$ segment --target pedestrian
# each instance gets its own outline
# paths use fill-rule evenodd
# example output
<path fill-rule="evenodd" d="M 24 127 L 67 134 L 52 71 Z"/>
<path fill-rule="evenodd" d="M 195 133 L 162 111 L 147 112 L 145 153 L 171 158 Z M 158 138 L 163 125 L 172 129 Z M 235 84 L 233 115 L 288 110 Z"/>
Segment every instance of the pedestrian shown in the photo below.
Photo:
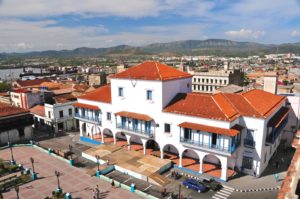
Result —
<path fill-rule="evenodd" d="M 107 158 L 106 162 L 108 166 L 109 164 L 109 160 Z"/>
<path fill-rule="evenodd" d="M 193 196 L 189 195 L 189 199 L 192 199 L 192 197 Z"/>
<path fill-rule="evenodd" d="M 96 199 L 96 193 L 94 189 L 93 188 L 92 193 L 93 199 Z"/>
<path fill-rule="evenodd" d="M 279 166 L 279 161 L 277 159 L 275 162 L 275 166 L 278 170 Z"/>
<path fill-rule="evenodd" d="M 98 185 L 96 185 L 96 198 L 99 199 L 100 197 L 100 190 Z"/>
<path fill-rule="evenodd" d="M 111 181 L 111 186 L 114 187 L 115 183 L 114 184 L 114 180 Z"/>
<path fill-rule="evenodd" d="M 276 181 L 277 182 L 278 182 L 279 176 L 277 172 L 276 174 L 275 172 L 274 177 Z"/>

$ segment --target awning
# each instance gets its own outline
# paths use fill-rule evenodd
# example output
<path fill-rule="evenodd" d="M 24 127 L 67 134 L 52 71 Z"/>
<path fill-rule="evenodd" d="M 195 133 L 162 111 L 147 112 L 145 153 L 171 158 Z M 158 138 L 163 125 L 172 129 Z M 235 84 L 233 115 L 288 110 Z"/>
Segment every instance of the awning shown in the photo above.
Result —
<path fill-rule="evenodd" d="M 281 107 L 281 108 L 269 121 L 267 126 L 269 127 L 273 127 L 275 128 L 279 127 L 279 126 L 284 120 L 288 115 L 290 110 L 290 108 L 286 107 Z"/>
<path fill-rule="evenodd" d="M 231 129 L 227 129 L 216 127 L 215 127 L 199 124 L 187 122 L 184 122 L 178 125 L 183 128 L 189 128 L 194 130 L 198 130 L 207 132 L 219 134 L 227 136 L 235 136 L 240 133 L 240 132 L 241 131 L 236 128 L 232 127 Z M 242 127 L 238 125 L 239 129 L 240 128 Z"/>
<path fill-rule="evenodd" d="M 125 117 L 132 118 L 145 121 L 149 121 L 153 120 L 150 116 L 143 114 L 136 113 L 132 112 L 123 111 L 115 113 L 115 115 L 121 116 Z"/>
<path fill-rule="evenodd" d="M 94 110 L 100 110 L 100 108 L 96 106 L 86 104 L 80 103 L 76 102 L 78 103 L 74 103 L 73 106 L 83 108 Z"/>

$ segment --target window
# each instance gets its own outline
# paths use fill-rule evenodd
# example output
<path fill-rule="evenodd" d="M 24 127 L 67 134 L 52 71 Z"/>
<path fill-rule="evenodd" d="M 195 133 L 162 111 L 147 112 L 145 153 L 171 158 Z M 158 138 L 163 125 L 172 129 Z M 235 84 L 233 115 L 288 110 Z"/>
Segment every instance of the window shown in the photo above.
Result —
<path fill-rule="evenodd" d="M 24 137 L 25 136 L 24 129 L 25 128 L 22 128 L 18 129 L 19 138 L 20 137 Z"/>
<path fill-rule="evenodd" d="M 254 130 L 247 129 L 246 139 L 245 137 L 244 141 L 244 145 L 246 146 L 255 147 L 254 131 Z"/>
<path fill-rule="evenodd" d="M 224 80 L 224 84 L 228 83 L 227 82 L 227 80 Z"/>
<path fill-rule="evenodd" d="M 252 169 L 253 163 L 253 158 L 244 156 L 243 159 L 243 160 L 242 164 L 243 168 L 250 169 Z"/>
<path fill-rule="evenodd" d="M 67 111 L 69 112 L 69 116 L 72 116 L 72 109 L 71 108 Z"/>
<path fill-rule="evenodd" d="M 107 112 L 107 120 L 109 120 L 110 122 L 111 118 L 111 112 Z"/>
<path fill-rule="evenodd" d="M 166 133 L 170 133 L 171 129 L 171 125 L 166 123 L 164 125 L 164 132 Z"/>
<path fill-rule="evenodd" d="M 52 112 L 48 111 L 48 118 L 51 118 L 51 113 Z"/>
<path fill-rule="evenodd" d="M 222 84 L 222 80 L 218 80 L 220 81 L 220 84 Z"/>
<path fill-rule="evenodd" d="M 118 90 L 118 95 L 119 97 L 123 97 L 124 96 L 124 92 L 122 91 L 125 90 L 121 87 L 119 87 Z"/>
<path fill-rule="evenodd" d="M 75 108 L 75 113 L 78 113 L 78 108 Z"/>
<path fill-rule="evenodd" d="M 61 111 L 63 110 L 59 111 L 59 115 L 61 119 L 63 116 L 63 111 Z"/>
<path fill-rule="evenodd" d="M 146 95 L 147 100 L 152 100 L 153 91 L 151 90 L 147 90 L 146 93 L 147 97 Z"/>
<path fill-rule="evenodd" d="M 267 153 L 266 151 L 264 159 L 264 164 L 266 161 L 267 157 Z"/>

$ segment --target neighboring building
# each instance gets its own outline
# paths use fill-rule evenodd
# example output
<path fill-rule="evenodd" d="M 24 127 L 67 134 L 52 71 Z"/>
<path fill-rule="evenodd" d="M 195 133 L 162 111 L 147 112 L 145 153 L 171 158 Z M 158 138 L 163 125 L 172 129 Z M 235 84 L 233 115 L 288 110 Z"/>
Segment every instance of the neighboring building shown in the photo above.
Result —
<path fill-rule="evenodd" d="M 224 69 L 224 70 L 213 71 L 203 72 L 191 72 L 189 73 L 193 74 L 192 84 L 192 91 L 195 92 L 200 92 L 211 93 L 218 89 L 222 87 L 228 86 L 230 84 L 241 86 L 243 85 L 243 72 L 239 69 L 229 69 L 227 64 L 225 64 Z"/>
<path fill-rule="evenodd" d="M 274 94 L 277 94 L 277 90 L 278 78 L 277 74 L 265 74 L 264 77 L 264 83 L 263 90 Z"/>
<path fill-rule="evenodd" d="M 30 109 L 31 112 L 34 116 L 34 127 L 36 128 L 50 131 L 54 133 L 58 133 L 59 132 L 75 130 L 76 126 L 75 119 L 74 120 L 75 111 L 73 105 L 74 102 L 75 104 L 76 99 L 74 96 L 70 95 L 63 95 L 58 97 L 54 97 L 54 103 L 52 104 L 45 103 L 44 106 L 40 105 L 34 107 Z"/>
<path fill-rule="evenodd" d="M 45 77 L 43 78 L 39 78 L 32 80 L 16 80 L 16 81 L 12 83 L 12 87 L 15 88 L 34 88 L 39 87 L 41 83 L 46 82 L 51 82 L 51 80 L 49 78 Z"/>
<path fill-rule="evenodd" d="M 10 96 L 12 105 L 22 108 L 27 109 L 31 108 L 36 105 L 44 103 L 43 93 L 39 92 L 33 92 L 29 90 L 22 89 L 18 89 L 10 92 Z"/>
<path fill-rule="evenodd" d="M 230 84 L 230 85 L 222 87 L 218 88 L 220 89 L 215 90 L 214 94 L 215 93 L 219 93 L 217 92 L 226 93 L 238 93 L 243 91 L 243 87 L 232 84 Z"/>
<path fill-rule="evenodd" d="M 3 103 L 0 103 L 0 145 L 7 144 L 8 142 L 13 143 L 27 141 L 32 139 L 33 135 L 32 126 L 33 122 L 33 118 L 29 111 L 21 108 L 15 107 L 11 105 Z"/>
<path fill-rule="evenodd" d="M 88 77 L 88 81 L 90 86 L 98 86 L 106 84 L 106 78 L 107 76 L 105 72 L 101 72 L 97 74 L 90 74 Z"/>
<path fill-rule="evenodd" d="M 149 61 L 130 68 L 123 72 L 111 76 L 111 84 L 104 86 L 78 98 L 78 102 L 74 104 L 78 109 L 76 116 L 80 125 L 80 135 L 91 138 L 96 134 L 101 134 L 103 142 L 103 134 L 112 134 L 115 144 L 118 139 L 126 139 L 129 146 L 134 142 L 143 145 L 145 155 L 147 145 L 150 141 L 160 148 L 161 158 L 166 150 L 179 156 L 178 166 L 182 168 L 182 157 L 190 157 L 196 159 L 200 168 L 195 171 L 202 174 L 202 163 L 207 163 L 217 165 L 222 169 L 220 179 L 227 180 L 227 171 L 235 169 L 248 174 L 260 176 L 266 167 L 269 161 L 279 144 L 282 134 L 282 129 L 285 127 L 290 108 L 286 107 L 286 98 L 259 90 L 253 90 L 239 94 L 225 93 L 211 94 L 191 93 L 192 75 L 182 72 L 158 62 Z"/>

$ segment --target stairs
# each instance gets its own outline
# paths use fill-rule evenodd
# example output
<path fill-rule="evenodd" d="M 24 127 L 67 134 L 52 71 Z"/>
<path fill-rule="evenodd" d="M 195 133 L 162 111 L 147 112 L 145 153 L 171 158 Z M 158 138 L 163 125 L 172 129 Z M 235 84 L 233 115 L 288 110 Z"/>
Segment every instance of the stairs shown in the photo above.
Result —
<path fill-rule="evenodd" d="M 148 178 L 148 181 L 153 184 L 164 187 L 165 186 L 169 184 L 170 182 L 167 178 L 157 173 L 155 173 L 151 174 Z"/>

